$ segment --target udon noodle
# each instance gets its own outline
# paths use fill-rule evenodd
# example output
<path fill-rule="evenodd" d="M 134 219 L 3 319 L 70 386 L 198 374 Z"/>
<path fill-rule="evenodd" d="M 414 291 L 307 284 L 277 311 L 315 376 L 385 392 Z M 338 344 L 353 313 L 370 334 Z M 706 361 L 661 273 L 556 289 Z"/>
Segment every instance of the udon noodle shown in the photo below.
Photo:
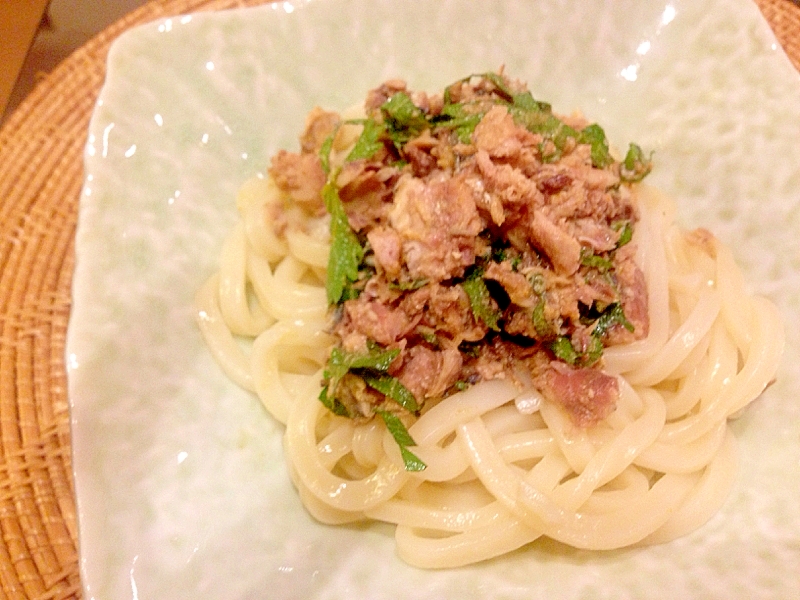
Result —
<path fill-rule="evenodd" d="M 578 427 L 562 407 L 509 377 L 480 381 L 425 407 L 406 421 L 414 455 L 425 465 L 424 470 L 408 470 L 395 437 L 381 418 L 355 419 L 333 413 L 319 399 L 326 364 L 335 343 L 325 282 L 331 244 L 327 218 L 297 220 L 285 213 L 286 195 L 271 176 L 248 180 L 236 198 L 240 219 L 223 244 L 219 269 L 196 294 L 198 324 L 212 354 L 232 381 L 257 395 L 270 415 L 285 425 L 285 453 L 293 481 L 308 512 L 321 522 L 335 524 L 372 520 L 395 524 L 396 549 L 404 561 L 422 568 L 449 568 L 485 560 L 518 549 L 542 536 L 582 549 L 600 550 L 666 542 L 699 528 L 719 509 L 731 489 L 737 470 L 736 442 L 727 423 L 763 391 L 775 375 L 782 348 L 783 326 L 774 305 L 750 293 L 729 249 L 705 230 L 683 231 L 674 223 L 674 204 L 659 191 L 640 183 L 631 186 L 640 213 L 633 235 L 636 262 L 645 277 L 650 325 L 646 337 L 604 349 L 601 370 L 617 380 L 619 392 L 614 411 L 592 426 Z M 283 228 L 275 228 L 276 218 L 284 219 Z"/>

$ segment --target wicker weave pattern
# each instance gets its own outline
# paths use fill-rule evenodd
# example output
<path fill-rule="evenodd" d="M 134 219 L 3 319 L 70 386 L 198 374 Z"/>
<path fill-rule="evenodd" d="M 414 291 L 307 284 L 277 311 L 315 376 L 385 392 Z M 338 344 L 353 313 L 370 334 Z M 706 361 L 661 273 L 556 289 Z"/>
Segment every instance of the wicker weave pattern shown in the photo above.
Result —
<path fill-rule="evenodd" d="M 74 239 L 79 194 L 83 183 L 82 156 L 88 122 L 103 81 L 106 55 L 111 41 L 131 26 L 162 17 L 198 11 L 230 8 L 259 2 L 224 0 L 173 0 L 147 4 L 116 23 L 82 47 L 44 79 L 5 124 L 0 136 L 0 536 L 0 598 L 51 599 L 81 597 L 78 563 L 76 512 L 71 471 L 69 418 L 64 360 L 65 336 L 70 307 L 70 290 L 74 259 Z"/>
<path fill-rule="evenodd" d="M 154 0 L 108 28 L 72 55 L 40 83 L 0 130 L 0 537 L 0 598 L 60 599 L 81 597 L 78 563 L 76 512 L 71 471 L 69 420 L 64 355 L 66 329 L 70 308 L 70 288 L 74 262 L 74 237 L 79 196 L 83 181 L 82 154 L 89 118 L 104 78 L 105 60 L 110 43 L 127 28 L 158 18 L 204 10 L 213 10 L 258 4 L 260 0 Z M 756 0 L 796 68 L 800 69 L 800 7 L 790 0 Z"/>

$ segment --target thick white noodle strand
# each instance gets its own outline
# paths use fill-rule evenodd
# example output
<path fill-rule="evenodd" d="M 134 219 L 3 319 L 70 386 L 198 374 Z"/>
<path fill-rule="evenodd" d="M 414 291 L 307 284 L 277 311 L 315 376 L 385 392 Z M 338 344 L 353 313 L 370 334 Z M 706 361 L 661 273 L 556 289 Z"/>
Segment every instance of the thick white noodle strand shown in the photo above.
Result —
<path fill-rule="evenodd" d="M 195 297 L 194 305 L 195 317 L 202 335 L 212 355 L 227 376 L 239 386 L 248 391 L 255 391 L 249 358 L 239 346 L 219 307 L 218 299 L 219 277 L 217 273 L 208 279 L 198 291 Z"/>
<path fill-rule="evenodd" d="M 269 412 L 282 423 L 286 423 L 290 409 L 298 401 L 287 388 L 281 377 L 281 361 L 286 358 L 286 347 L 294 347 L 306 360 L 308 365 L 315 365 L 317 370 L 323 366 L 327 358 L 326 348 L 330 345 L 330 336 L 324 333 L 325 329 L 324 322 L 311 320 L 307 322 L 301 321 L 292 322 L 280 321 L 259 335 L 253 343 L 251 358 L 251 368 L 253 385 L 258 396 Z M 321 371 L 309 376 L 312 384 L 321 380 Z"/>
<path fill-rule="evenodd" d="M 247 181 L 241 188 L 237 196 L 237 206 L 243 221 L 249 249 L 270 262 L 276 262 L 285 256 L 288 252 L 287 243 L 276 234 L 273 228 L 271 215 L 279 209 L 283 202 L 280 192 L 271 178 L 264 178 L 254 177 Z"/>
<path fill-rule="evenodd" d="M 247 243 L 243 223 L 239 222 L 225 241 L 221 252 L 219 278 L 219 306 L 226 323 L 234 334 L 248 336 L 254 336 L 271 324 L 272 320 L 264 311 L 261 304 L 251 305 L 247 288 L 248 281 L 246 269 Z"/>
<path fill-rule="evenodd" d="M 673 206 L 662 194 L 647 186 L 639 186 L 639 197 L 642 214 L 634 235 L 634 241 L 637 245 L 637 257 L 646 279 L 650 319 L 648 336 L 643 340 L 606 349 L 604 353 L 605 368 L 612 374 L 621 374 L 633 370 L 639 365 L 645 364 L 656 351 L 663 346 L 669 334 L 669 300 L 668 277 L 669 268 L 664 247 L 664 236 L 672 221 Z"/>

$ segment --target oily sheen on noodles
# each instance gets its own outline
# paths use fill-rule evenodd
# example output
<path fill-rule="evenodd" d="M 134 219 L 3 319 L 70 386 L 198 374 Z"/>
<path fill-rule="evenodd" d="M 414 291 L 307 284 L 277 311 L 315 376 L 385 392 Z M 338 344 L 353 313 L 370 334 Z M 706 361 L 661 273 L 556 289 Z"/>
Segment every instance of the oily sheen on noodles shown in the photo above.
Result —
<path fill-rule="evenodd" d="M 387 420 L 339 414 L 320 401 L 322 382 L 329 378 L 331 348 L 336 344 L 325 287 L 331 240 L 329 215 L 286 210 L 286 192 L 269 176 L 246 182 L 236 200 L 240 218 L 223 246 L 219 269 L 196 294 L 196 319 L 213 356 L 234 383 L 257 394 L 271 416 L 285 425 L 285 453 L 293 481 L 308 512 L 321 522 L 335 524 L 372 520 L 393 523 L 398 553 L 404 561 L 422 568 L 449 568 L 493 558 L 520 548 L 542 536 L 579 548 L 597 550 L 667 542 L 698 528 L 718 510 L 732 486 L 737 467 L 736 443 L 727 422 L 759 395 L 774 377 L 782 346 L 783 328 L 774 305 L 749 293 L 729 250 L 705 230 L 683 231 L 674 224 L 674 204 L 660 192 L 641 183 L 630 186 L 639 216 L 632 237 L 636 263 L 645 277 L 649 323 L 646 336 L 603 348 L 601 370 L 617 381 L 618 393 L 613 411 L 589 426 L 578 426 L 564 407 L 542 395 L 521 377 L 484 378 L 419 409 L 405 420 L 410 441 L 402 444 Z M 355 128 L 330 148 L 334 163 L 352 147 L 359 130 Z M 417 462 L 409 463 L 409 448 Z"/>

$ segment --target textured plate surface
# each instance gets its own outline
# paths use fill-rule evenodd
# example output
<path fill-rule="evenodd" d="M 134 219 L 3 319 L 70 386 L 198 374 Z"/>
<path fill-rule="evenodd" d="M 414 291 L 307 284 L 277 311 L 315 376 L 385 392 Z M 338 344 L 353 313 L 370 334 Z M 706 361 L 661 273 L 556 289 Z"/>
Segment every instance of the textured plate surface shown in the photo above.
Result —
<path fill-rule="evenodd" d="M 68 358 L 83 578 L 87 598 L 117 600 L 142 598 L 285 599 L 394 598 L 400 585 L 405 598 L 775 598 L 800 596 L 800 410 L 797 366 L 800 355 L 800 80 L 750 0 L 651 1 L 521 0 L 410 0 L 401 4 L 388 0 L 314 0 L 164 20 L 127 32 L 112 46 L 106 82 L 91 123 L 86 150 L 86 181 L 81 201 Z M 754 289 L 776 301 L 786 317 L 788 346 L 777 383 L 734 425 L 741 443 L 741 468 L 735 489 L 722 511 L 700 530 L 676 542 L 651 548 L 592 553 L 543 542 L 483 565 L 431 573 L 410 568 L 395 557 L 390 529 L 382 526 L 332 528 L 316 524 L 303 510 L 287 475 L 281 449 L 281 428 L 267 417 L 257 400 L 230 384 L 208 356 L 194 323 L 190 304 L 196 289 L 215 268 L 222 240 L 236 217 L 234 197 L 242 181 L 266 168 L 269 156 L 281 147 L 295 149 L 306 112 L 315 105 L 340 109 L 354 104 L 387 77 L 404 77 L 413 88 L 435 90 L 468 73 L 495 69 L 502 65 L 561 113 L 579 109 L 604 126 L 614 146 L 626 147 L 629 140 L 655 151 L 656 169 L 649 181 L 676 198 L 683 224 L 710 228 L 732 246 Z"/>

